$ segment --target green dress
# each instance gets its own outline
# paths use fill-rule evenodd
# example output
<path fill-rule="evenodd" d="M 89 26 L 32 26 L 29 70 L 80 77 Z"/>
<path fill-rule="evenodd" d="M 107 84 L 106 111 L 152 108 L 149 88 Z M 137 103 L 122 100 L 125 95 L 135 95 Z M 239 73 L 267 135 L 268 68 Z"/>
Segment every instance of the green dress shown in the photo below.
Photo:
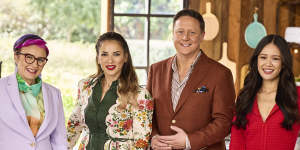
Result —
<path fill-rule="evenodd" d="M 108 137 L 106 133 L 106 129 L 107 127 L 105 121 L 107 115 L 110 107 L 115 104 L 116 104 L 117 94 L 117 90 L 118 82 L 117 80 L 113 82 L 111 86 L 103 98 L 103 99 L 100 103 L 101 94 L 102 96 L 101 78 L 100 78 L 94 87 L 92 91 L 93 91 L 91 96 L 90 96 L 88 100 L 88 104 L 85 110 L 85 121 L 88 127 L 90 132 L 89 137 L 89 142 L 86 148 L 88 150 L 102 150 L 104 149 L 104 145 Z"/>

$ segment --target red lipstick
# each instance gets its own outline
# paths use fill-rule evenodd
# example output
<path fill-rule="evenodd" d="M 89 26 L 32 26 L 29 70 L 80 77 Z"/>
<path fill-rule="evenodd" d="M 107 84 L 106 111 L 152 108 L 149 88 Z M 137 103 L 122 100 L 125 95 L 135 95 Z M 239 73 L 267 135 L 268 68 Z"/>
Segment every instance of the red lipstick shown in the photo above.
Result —
<path fill-rule="evenodd" d="M 109 70 L 113 70 L 117 67 L 114 65 L 106 65 L 106 68 Z"/>

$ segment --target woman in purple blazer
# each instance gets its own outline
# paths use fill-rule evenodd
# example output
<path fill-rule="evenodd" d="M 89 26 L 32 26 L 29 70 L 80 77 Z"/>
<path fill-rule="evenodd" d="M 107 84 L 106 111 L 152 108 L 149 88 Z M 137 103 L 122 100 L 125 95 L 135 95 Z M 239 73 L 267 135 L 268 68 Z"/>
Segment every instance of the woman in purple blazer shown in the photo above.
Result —
<path fill-rule="evenodd" d="M 56 88 L 46 83 L 42 82 L 40 76 L 43 69 L 48 60 L 47 57 L 49 53 L 46 43 L 41 37 L 31 34 L 26 34 L 18 39 L 15 43 L 13 48 L 14 52 L 14 58 L 17 69 L 15 73 L 7 77 L 0 79 L 0 150 L 66 150 L 67 148 L 66 132 L 64 118 L 64 113 L 60 91 Z"/>

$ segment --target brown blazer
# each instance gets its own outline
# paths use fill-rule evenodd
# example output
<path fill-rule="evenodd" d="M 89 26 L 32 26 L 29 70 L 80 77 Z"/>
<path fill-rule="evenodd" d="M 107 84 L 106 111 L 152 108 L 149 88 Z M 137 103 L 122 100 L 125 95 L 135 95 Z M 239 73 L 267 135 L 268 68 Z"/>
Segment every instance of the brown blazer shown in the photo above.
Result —
<path fill-rule="evenodd" d="M 196 64 L 188 81 L 180 96 L 178 104 L 174 113 L 172 106 L 171 93 L 172 68 L 171 67 L 173 57 L 151 65 L 148 76 L 147 88 L 154 98 L 154 106 L 155 104 L 153 119 L 153 135 L 157 134 L 164 135 L 171 135 L 176 133 L 169 128 L 172 125 L 182 128 L 187 133 L 191 146 L 192 150 L 206 149 L 207 150 L 224 150 L 225 148 L 224 138 L 229 134 L 233 115 L 235 94 L 232 75 L 230 70 L 221 64 L 209 58 L 202 52 L 201 56 Z M 205 86 L 204 90 L 198 90 Z"/>

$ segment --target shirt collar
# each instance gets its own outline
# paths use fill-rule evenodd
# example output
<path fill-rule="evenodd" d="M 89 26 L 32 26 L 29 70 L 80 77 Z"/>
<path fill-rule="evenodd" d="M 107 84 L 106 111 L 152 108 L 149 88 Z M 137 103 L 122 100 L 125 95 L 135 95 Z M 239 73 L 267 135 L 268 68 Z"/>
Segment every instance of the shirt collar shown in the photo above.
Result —
<path fill-rule="evenodd" d="M 97 81 L 100 83 L 101 83 L 101 81 L 105 76 L 106 75 L 102 74 L 95 80 L 94 81 L 94 82 Z M 111 85 L 111 87 L 117 87 L 118 83 L 119 83 L 119 79 L 118 79 L 114 81 L 113 81 Z"/>
<path fill-rule="evenodd" d="M 177 58 L 176 60 L 177 56 L 175 55 L 173 58 L 172 62 L 172 66 L 171 66 L 173 71 L 176 72 L 178 71 L 177 64 L 176 66 L 177 62 Z M 197 56 L 194 61 L 191 65 L 191 67 L 190 65 L 191 69 L 193 69 L 195 65 L 198 61 L 201 55 L 201 49 L 198 54 L 197 55 Z"/>

